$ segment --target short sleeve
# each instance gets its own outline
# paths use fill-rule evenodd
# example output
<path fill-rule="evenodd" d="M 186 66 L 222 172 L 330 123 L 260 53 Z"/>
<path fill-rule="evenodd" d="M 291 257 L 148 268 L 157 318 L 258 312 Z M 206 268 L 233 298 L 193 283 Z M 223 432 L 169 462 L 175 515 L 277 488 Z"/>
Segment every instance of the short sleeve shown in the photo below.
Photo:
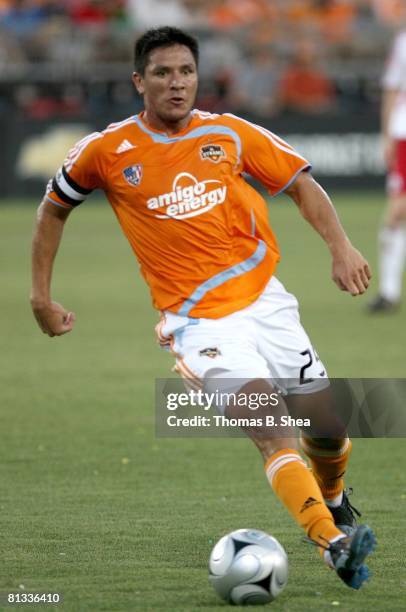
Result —
<path fill-rule="evenodd" d="M 311 164 L 282 139 L 266 129 L 236 116 L 227 114 L 232 120 L 234 130 L 238 133 L 241 143 L 241 160 L 242 170 L 260 181 L 268 190 L 270 194 L 274 196 L 283 191 L 292 183 L 300 172 L 311 168 Z"/>
<path fill-rule="evenodd" d="M 75 207 L 82 203 L 93 190 L 102 186 L 100 151 L 100 145 L 103 134 L 96 132 L 80 140 L 68 153 L 66 158 L 54 177 L 48 183 L 45 196 L 50 203 L 66 208 L 70 208 Z"/>

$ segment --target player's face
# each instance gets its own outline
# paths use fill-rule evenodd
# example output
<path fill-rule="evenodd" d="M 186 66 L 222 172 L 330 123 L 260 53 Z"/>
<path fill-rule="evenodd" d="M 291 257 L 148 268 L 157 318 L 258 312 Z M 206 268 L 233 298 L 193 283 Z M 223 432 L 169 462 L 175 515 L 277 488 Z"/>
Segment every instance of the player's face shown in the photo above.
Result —
<path fill-rule="evenodd" d="M 138 91 L 144 98 L 144 103 L 148 121 L 159 129 L 167 127 L 180 129 L 189 123 L 189 115 L 195 100 L 198 83 L 197 69 L 194 58 L 189 48 L 183 45 L 176 44 L 169 47 L 157 48 L 150 53 L 149 60 L 143 76 L 135 72 L 132 79 Z"/>

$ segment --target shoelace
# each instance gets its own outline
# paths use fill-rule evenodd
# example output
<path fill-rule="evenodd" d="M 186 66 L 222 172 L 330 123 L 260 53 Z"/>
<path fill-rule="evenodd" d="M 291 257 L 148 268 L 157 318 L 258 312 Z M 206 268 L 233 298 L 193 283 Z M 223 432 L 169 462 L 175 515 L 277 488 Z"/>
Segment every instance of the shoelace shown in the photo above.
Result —
<path fill-rule="evenodd" d="M 319 548 L 323 548 L 325 550 L 330 550 L 331 543 L 327 539 L 320 535 L 319 538 L 327 543 L 327 546 L 307 536 L 302 538 L 302 541 L 306 543 L 311 544 Z M 343 491 L 347 496 L 344 498 L 346 506 L 360 518 L 363 514 L 356 508 L 352 505 L 348 498 L 353 494 L 353 487 L 349 487 Z M 346 538 L 341 538 L 336 542 L 338 542 Z"/>
<path fill-rule="evenodd" d="M 325 538 L 321 535 L 319 535 L 319 538 L 327 543 L 327 547 L 326 545 L 311 538 L 306 536 L 302 538 L 302 542 L 310 544 L 319 548 L 323 548 L 325 550 L 330 550 L 331 546 L 336 544 L 340 542 L 342 540 L 347 538 L 345 537 L 341 538 L 332 543 L 331 543 Z"/>
<path fill-rule="evenodd" d="M 353 494 L 353 488 L 351 487 L 349 487 L 344 491 L 346 495 L 346 504 L 349 508 L 351 512 L 352 511 L 359 517 L 363 516 L 362 515 L 362 513 L 356 508 L 352 505 L 348 498 Z"/>

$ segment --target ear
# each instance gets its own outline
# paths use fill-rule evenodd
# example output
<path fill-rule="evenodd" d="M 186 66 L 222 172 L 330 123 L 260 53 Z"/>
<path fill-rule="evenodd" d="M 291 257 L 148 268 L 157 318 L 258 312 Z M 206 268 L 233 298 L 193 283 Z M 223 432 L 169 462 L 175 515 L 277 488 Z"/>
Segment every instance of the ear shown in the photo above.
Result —
<path fill-rule="evenodd" d="M 133 72 L 132 77 L 132 81 L 137 91 L 141 96 L 145 93 L 144 80 L 141 74 L 137 73 L 138 72 Z"/>

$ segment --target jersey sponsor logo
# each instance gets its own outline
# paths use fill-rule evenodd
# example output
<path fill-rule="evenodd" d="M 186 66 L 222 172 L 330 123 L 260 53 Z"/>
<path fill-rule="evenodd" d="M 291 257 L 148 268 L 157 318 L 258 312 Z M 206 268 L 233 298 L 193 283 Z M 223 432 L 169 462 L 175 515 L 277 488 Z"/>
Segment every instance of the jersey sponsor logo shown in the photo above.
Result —
<path fill-rule="evenodd" d="M 152 198 L 148 199 L 147 203 L 148 209 L 153 210 L 165 209 L 165 214 L 155 214 L 155 217 L 161 219 L 184 219 L 196 216 L 206 212 L 225 201 L 227 192 L 227 187 L 218 180 L 211 179 L 200 181 L 190 173 L 182 172 L 175 177 L 171 192 L 165 193 Z"/>
<path fill-rule="evenodd" d="M 140 184 L 142 177 L 142 164 L 135 164 L 124 169 L 123 174 L 126 180 L 129 184 L 133 186 L 137 186 Z"/>
<path fill-rule="evenodd" d="M 218 145 L 209 144 L 201 147 L 200 150 L 200 155 L 202 160 L 209 160 L 215 163 L 219 162 L 221 158 L 226 157 L 225 151 L 222 146 Z"/>

